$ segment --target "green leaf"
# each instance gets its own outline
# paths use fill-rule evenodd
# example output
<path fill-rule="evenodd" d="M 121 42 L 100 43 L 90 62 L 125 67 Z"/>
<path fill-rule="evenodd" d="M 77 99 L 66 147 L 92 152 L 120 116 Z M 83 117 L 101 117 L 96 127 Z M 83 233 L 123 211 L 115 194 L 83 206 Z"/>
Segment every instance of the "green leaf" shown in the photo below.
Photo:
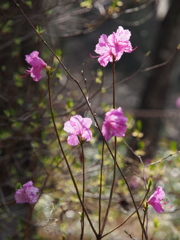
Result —
<path fill-rule="evenodd" d="M 81 7 L 92 8 L 92 0 L 85 0 L 81 2 L 80 5 Z"/>
<path fill-rule="evenodd" d="M 5 65 L 1 65 L 1 67 L 0 67 L 2 71 L 6 71 L 7 67 Z"/>
<path fill-rule="evenodd" d="M 32 8 L 32 1 L 30 0 L 26 0 L 25 3 L 29 8 Z"/>
<path fill-rule="evenodd" d="M 154 228 L 158 228 L 160 224 L 159 220 L 156 218 L 153 219 Z"/>
<path fill-rule="evenodd" d="M 101 93 L 106 93 L 106 91 L 105 87 L 102 87 L 101 89 Z"/>
<path fill-rule="evenodd" d="M 58 70 L 56 74 L 56 76 L 60 81 L 62 78 L 62 70 Z"/>
<path fill-rule="evenodd" d="M 56 55 L 60 58 L 62 57 L 62 50 L 58 48 L 58 49 L 55 50 Z"/>
<path fill-rule="evenodd" d="M 101 78 L 97 77 L 96 76 L 95 81 L 97 84 L 101 84 L 102 82 Z"/>
<path fill-rule="evenodd" d="M 19 38 L 15 38 L 14 40 L 15 44 L 20 45 L 21 43 L 21 39 Z"/>
<path fill-rule="evenodd" d="M 39 25 L 37 25 L 36 29 L 37 33 L 42 34 L 45 30 Z"/>
<path fill-rule="evenodd" d="M 1 4 L 1 8 L 5 10 L 7 10 L 9 8 L 10 4 L 7 0 L 6 2 Z"/>
<path fill-rule="evenodd" d="M 17 102 L 21 107 L 23 105 L 24 101 L 22 98 L 18 98 L 17 101 Z"/>
<path fill-rule="evenodd" d="M 10 117 L 11 115 L 10 111 L 8 109 L 3 111 L 6 117 Z"/>
<path fill-rule="evenodd" d="M 140 132 L 142 129 L 142 123 L 139 119 L 136 124 L 137 126 L 137 130 Z"/>
<path fill-rule="evenodd" d="M 69 108 L 72 108 L 74 105 L 74 103 L 72 99 L 70 97 L 67 101 L 67 104 Z"/>
<path fill-rule="evenodd" d="M 173 151 L 177 151 L 177 142 L 175 141 L 171 141 L 170 144 L 170 150 Z"/>
<path fill-rule="evenodd" d="M 4 25 L 2 29 L 2 33 L 10 33 L 12 30 L 13 21 L 12 20 L 8 20 L 5 25 Z"/>
<path fill-rule="evenodd" d="M 21 122 L 15 121 L 17 122 L 13 122 L 12 125 L 12 127 L 17 130 L 18 130 L 22 127 L 23 123 Z"/>
<path fill-rule="evenodd" d="M 64 234 L 62 237 L 62 240 L 66 240 L 66 238 Z"/>
<path fill-rule="evenodd" d="M 146 57 L 150 55 L 151 51 L 148 51 L 145 55 Z"/>
<path fill-rule="evenodd" d="M 97 72 L 97 76 L 101 78 L 103 75 L 103 71 L 100 69 L 98 69 Z"/>
<path fill-rule="evenodd" d="M 148 181 L 148 189 L 149 191 L 152 185 L 153 185 L 153 181 L 151 177 Z"/>
<path fill-rule="evenodd" d="M 138 149 L 140 150 L 144 149 L 145 144 L 144 143 L 143 141 L 138 141 L 137 145 L 138 143 Z"/>
<path fill-rule="evenodd" d="M 2 130 L 1 129 L 0 135 L 0 139 L 3 140 L 11 137 L 11 132 L 10 131 Z"/>
<path fill-rule="evenodd" d="M 21 183 L 17 182 L 19 183 L 16 183 L 16 191 L 18 189 L 22 189 L 22 187 Z"/>
<path fill-rule="evenodd" d="M 15 86 L 18 87 L 22 87 L 23 85 L 23 80 L 18 74 L 14 74 L 13 78 L 15 83 Z"/>

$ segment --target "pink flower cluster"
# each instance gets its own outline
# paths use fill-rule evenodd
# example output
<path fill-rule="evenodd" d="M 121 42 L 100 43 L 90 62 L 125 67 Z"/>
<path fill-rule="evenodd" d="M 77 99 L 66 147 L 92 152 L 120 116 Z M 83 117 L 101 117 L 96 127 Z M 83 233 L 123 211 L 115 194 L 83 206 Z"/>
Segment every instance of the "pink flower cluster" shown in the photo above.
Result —
<path fill-rule="evenodd" d="M 136 49 L 133 49 L 130 41 L 129 41 L 131 34 L 132 33 L 128 30 L 124 30 L 123 27 L 119 26 L 116 32 L 114 32 L 108 36 L 104 34 L 101 35 L 99 39 L 99 43 L 96 45 L 95 52 L 100 55 L 99 56 L 98 60 L 100 64 L 104 67 L 108 64 L 108 62 L 118 61 L 120 59 L 124 52 L 131 53 L 131 52 Z"/>
<path fill-rule="evenodd" d="M 164 212 L 163 204 L 164 205 L 168 203 L 166 202 L 160 202 L 164 199 L 165 195 L 165 192 L 163 191 L 161 186 L 158 186 L 158 187 L 155 191 L 150 197 L 148 200 L 148 204 L 150 204 L 154 208 L 156 212 L 160 213 Z"/>
<path fill-rule="evenodd" d="M 105 119 L 102 126 L 102 133 L 106 141 L 111 140 L 109 139 L 113 136 L 120 137 L 124 137 L 126 129 L 127 129 L 126 123 L 128 119 L 127 118 L 123 116 L 123 112 L 121 107 L 118 107 L 120 108 L 110 110 L 110 111 L 105 114 Z"/>
<path fill-rule="evenodd" d="M 76 116 L 71 117 L 69 121 L 65 122 L 64 126 L 64 130 L 70 134 L 68 137 L 67 141 L 69 145 L 75 146 L 84 141 L 90 141 L 92 137 L 92 133 L 90 129 L 89 129 L 93 121 L 89 118 L 83 118 L 83 117 L 79 115 L 74 115 Z M 120 107 L 117 109 L 113 109 L 106 113 L 105 115 L 105 119 L 102 126 L 102 133 L 106 141 L 111 140 L 109 139 L 113 136 L 119 137 L 123 137 L 127 128 L 126 124 L 127 118 L 123 116 L 122 108 Z"/>
<path fill-rule="evenodd" d="M 71 117 L 69 121 L 65 122 L 64 126 L 64 130 L 70 134 L 68 137 L 67 141 L 69 145 L 75 146 L 79 144 L 80 142 L 85 141 L 90 141 L 92 137 L 92 133 L 90 129 L 89 129 L 92 123 L 92 120 L 89 118 L 83 118 L 83 117 L 79 115 L 74 115 L 76 116 Z"/>
<path fill-rule="evenodd" d="M 26 70 L 25 72 L 30 75 L 33 79 L 35 81 L 39 81 L 40 78 L 42 78 L 41 72 L 45 67 L 46 69 L 47 64 L 40 58 L 38 57 L 39 53 L 38 51 L 33 51 L 30 55 L 26 55 L 26 59 L 25 59 L 27 62 L 28 63 L 32 66 L 31 68 Z"/>
<path fill-rule="evenodd" d="M 32 181 L 28 181 L 27 183 L 23 185 L 22 189 L 20 189 L 16 190 L 16 192 L 14 196 L 16 203 L 27 203 L 32 204 L 36 203 L 38 199 L 38 195 L 36 194 L 40 191 L 39 190 L 38 188 L 33 186 L 33 182 Z"/>

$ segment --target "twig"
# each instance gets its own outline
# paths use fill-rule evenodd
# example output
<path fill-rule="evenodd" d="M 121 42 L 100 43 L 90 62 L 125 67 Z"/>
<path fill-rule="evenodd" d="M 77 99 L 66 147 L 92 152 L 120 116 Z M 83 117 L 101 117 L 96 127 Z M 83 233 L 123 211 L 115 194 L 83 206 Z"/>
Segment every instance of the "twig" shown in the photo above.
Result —
<path fill-rule="evenodd" d="M 98 219 L 99 225 L 99 237 L 101 234 L 101 211 L 102 205 L 101 207 L 102 193 L 102 177 L 103 173 L 104 157 L 104 142 L 103 140 L 102 147 L 102 157 L 100 171 L 100 179 L 99 194 L 99 221 Z"/>
<path fill-rule="evenodd" d="M 124 144 L 128 147 L 131 152 L 138 158 L 143 168 L 143 178 L 145 189 L 147 189 L 145 175 L 145 166 L 142 160 L 141 156 L 137 155 L 133 149 L 129 146 L 127 142 L 123 139 Z"/>
<path fill-rule="evenodd" d="M 178 151 L 167 156 L 155 162 L 145 165 L 144 166 L 145 168 L 155 164 L 157 164 L 169 158 L 170 157 L 171 157 L 180 153 L 179 149 Z"/>
<path fill-rule="evenodd" d="M 84 206 L 85 196 L 85 161 L 84 152 L 83 143 L 79 144 L 81 145 L 82 155 L 82 166 L 83 168 L 82 173 L 83 171 L 82 175 L 83 179 L 82 186 L 82 201 Z M 83 240 L 84 232 L 84 208 L 82 208 L 81 223 L 81 231 L 80 240 Z"/>
<path fill-rule="evenodd" d="M 127 217 L 123 222 L 112 230 L 102 236 L 103 239 L 105 237 L 116 230 L 125 224 L 137 211 L 135 211 Z M 139 209 L 140 209 L 144 202 L 148 194 L 150 189 L 148 189 L 142 201 L 138 207 L 136 208 Z"/>
<path fill-rule="evenodd" d="M 149 71 L 154 69 L 159 68 L 168 64 L 173 57 L 177 50 L 178 50 L 180 49 L 176 48 L 168 59 L 162 63 L 155 65 L 154 66 L 143 69 L 141 69 L 141 72 L 144 72 Z"/>
<path fill-rule="evenodd" d="M 137 239 L 133 238 L 131 234 L 129 234 L 125 229 L 124 231 L 131 239 L 135 240 Z"/>
<path fill-rule="evenodd" d="M 3 203 L 0 204 L 0 208 L 6 205 L 8 205 L 12 203 L 15 203 L 14 199 L 13 201 L 11 201 Z"/>
<path fill-rule="evenodd" d="M 48 89 L 49 101 L 51 115 L 54 127 L 55 132 L 58 142 L 60 149 L 65 161 L 70 175 L 76 191 L 79 201 L 86 215 L 90 225 L 95 235 L 97 235 L 96 231 L 90 219 L 87 211 L 84 205 L 82 200 L 81 199 L 79 191 L 71 169 L 65 153 L 62 146 L 59 134 L 58 133 L 58 132 L 54 116 L 52 104 L 51 99 L 50 81 L 50 73 L 49 75 L 47 71 L 48 76 L 47 81 L 48 85 Z"/>
<path fill-rule="evenodd" d="M 117 149 L 117 139 L 118 138 L 114 137 L 114 159 L 113 174 L 113 178 L 112 182 L 111 187 L 109 198 L 108 204 L 104 220 L 103 225 L 101 231 L 101 233 L 102 235 L 106 224 L 109 212 L 112 200 L 113 192 L 115 183 L 116 175 L 116 165 Z M 115 57 L 113 60 L 112 67 L 113 79 L 112 83 L 113 87 L 113 107 L 115 110 L 116 106 L 116 88 L 115 71 Z"/>

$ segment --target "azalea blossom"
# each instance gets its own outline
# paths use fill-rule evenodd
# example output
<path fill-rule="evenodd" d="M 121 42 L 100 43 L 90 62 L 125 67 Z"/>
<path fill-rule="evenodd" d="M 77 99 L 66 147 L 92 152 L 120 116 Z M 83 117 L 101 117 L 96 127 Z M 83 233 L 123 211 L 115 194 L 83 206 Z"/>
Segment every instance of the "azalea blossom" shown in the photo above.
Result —
<path fill-rule="evenodd" d="M 123 116 L 123 112 L 121 107 L 118 107 L 120 108 L 110 110 L 110 111 L 105 114 L 105 119 L 102 126 L 102 133 L 106 141 L 107 141 L 113 136 L 119 137 L 123 137 L 127 128 L 126 123 L 128 119 L 127 118 Z"/>
<path fill-rule="evenodd" d="M 14 196 L 16 203 L 27 203 L 32 204 L 36 203 L 38 199 L 38 195 L 36 194 L 40 191 L 39 190 L 38 188 L 33 186 L 33 182 L 32 181 L 28 181 L 27 183 L 23 185 L 22 189 L 20 189 L 16 190 L 16 192 Z"/>
<path fill-rule="evenodd" d="M 90 129 L 89 129 L 92 123 L 92 120 L 89 118 L 83 118 L 83 117 L 79 115 L 74 115 L 76 116 L 71 117 L 69 121 L 65 122 L 64 126 L 64 130 L 69 133 L 70 133 L 67 140 L 68 144 L 74 146 L 78 145 L 80 141 L 90 141 L 92 137 L 92 133 Z"/>
<path fill-rule="evenodd" d="M 29 69 L 25 70 L 26 73 L 31 75 L 30 76 L 33 78 L 34 81 L 39 81 L 40 78 L 42 78 L 41 72 L 45 67 L 46 69 L 47 64 L 40 58 L 38 57 L 39 53 L 38 51 L 34 51 L 29 55 L 24 56 L 26 57 L 25 59 L 29 65 L 30 64 L 32 67 Z"/>
<path fill-rule="evenodd" d="M 180 109 L 180 98 L 179 96 L 176 100 L 176 107 Z"/>
<path fill-rule="evenodd" d="M 156 212 L 160 213 L 164 212 L 164 210 L 163 205 L 167 204 L 167 200 L 166 202 L 160 202 L 164 199 L 165 195 L 165 192 L 163 191 L 161 186 L 158 186 L 158 187 L 155 191 L 150 197 L 148 200 L 148 204 L 150 204 L 154 208 Z"/>
<path fill-rule="evenodd" d="M 99 56 L 98 60 L 100 64 L 104 67 L 108 64 L 108 62 L 118 61 L 120 59 L 124 52 L 131 53 L 131 52 L 136 49 L 133 49 L 130 41 L 129 41 L 131 34 L 132 33 L 128 30 L 124 30 L 123 27 L 119 26 L 116 32 L 114 32 L 110 35 L 108 36 L 104 34 L 101 35 L 99 39 L 99 43 L 96 45 L 95 52 L 100 55 Z"/>

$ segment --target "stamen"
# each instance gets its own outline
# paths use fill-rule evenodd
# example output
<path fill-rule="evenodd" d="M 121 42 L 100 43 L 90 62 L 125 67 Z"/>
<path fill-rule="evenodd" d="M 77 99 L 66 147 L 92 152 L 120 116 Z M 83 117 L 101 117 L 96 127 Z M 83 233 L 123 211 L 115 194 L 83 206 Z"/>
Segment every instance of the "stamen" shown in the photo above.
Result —
<path fill-rule="evenodd" d="M 132 48 L 132 51 L 136 50 L 138 47 L 137 45 L 133 50 Z"/>
<path fill-rule="evenodd" d="M 91 53 L 88 54 L 93 58 L 98 58 L 100 56 L 95 56 L 91 55 Z"/>
<path fill-rule="evenodd" d="M 19 77 L 23 78 L 28 76 L 30 73 L 27 73 L 27 74 L 23 76 L 19 75 Z"/>

